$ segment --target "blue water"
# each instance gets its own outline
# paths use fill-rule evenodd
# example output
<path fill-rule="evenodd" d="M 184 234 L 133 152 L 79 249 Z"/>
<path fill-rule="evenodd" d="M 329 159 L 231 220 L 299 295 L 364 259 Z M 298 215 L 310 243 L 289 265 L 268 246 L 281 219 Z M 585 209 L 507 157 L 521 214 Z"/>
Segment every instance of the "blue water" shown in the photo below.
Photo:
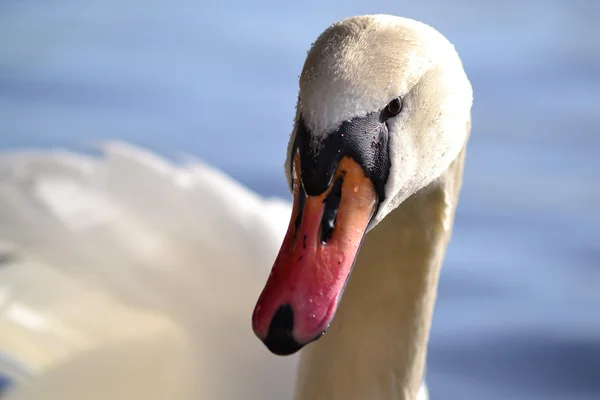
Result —
<path fill-rule="evenodd" d="M 101 139 L 120 138 L 145 146 L 171 157 L 186 151 L 207 160 L 262 194 L 288 197 L 282 171 L 284 152 L 292 122 L 298 77 L 308 45 L 329 23 L 350 15 L 381 12 L 416 18 L 434 26 L 455 43 L 474 87 L 473 129 L 467 157 L 465 180 L 452 241 L 442 276 L 429 353 L 428 380 L 433 399 L 600 400 L 600 161 L 600 39 L 600 2 L 567 0 L 486 2 L 471 0 L 443 1 L 308 1 L 298 2 L 222 0 L 218 2 L 138 0 L 39 1 L 3 0 L 0 4 L 0 150 L 34 146 L 89 149 Z"/>

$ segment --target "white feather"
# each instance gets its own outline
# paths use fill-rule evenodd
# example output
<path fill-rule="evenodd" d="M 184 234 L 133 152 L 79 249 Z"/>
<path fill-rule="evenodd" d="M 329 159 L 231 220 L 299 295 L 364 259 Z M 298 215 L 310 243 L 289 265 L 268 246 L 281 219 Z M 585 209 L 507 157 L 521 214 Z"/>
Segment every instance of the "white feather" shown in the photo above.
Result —
<path fill-rule="evenodd" d="M 100 158 L 60 151 L 11 153 L 0 156 L 0 241 L 16 246 L 15 255 L 36 260 L 75 277 L 101 284 L 129 304 L 162 312 L 183 326 L 193 344 L 193 358 L 196 364 L 192 372 L 196 399 L 240 399 L 291 398 L 297 357 L 274 357 L 252 334 L 250 323 L 252 309 L 266 278 L 284 234 L 291 210 L 289 203 L 275 199 L 264 199 L 198 160 L 177 166 L 143 150 L 121 143 L 108 143 Z"/>

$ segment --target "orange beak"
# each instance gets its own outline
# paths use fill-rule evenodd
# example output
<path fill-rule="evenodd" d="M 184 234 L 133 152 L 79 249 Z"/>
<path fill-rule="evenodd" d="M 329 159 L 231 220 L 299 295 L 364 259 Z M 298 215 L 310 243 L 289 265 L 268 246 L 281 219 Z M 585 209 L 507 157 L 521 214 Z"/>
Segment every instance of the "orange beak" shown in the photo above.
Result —
<path fill-rule="evenodd" d="M 369 223 L 376 209 L 377 196 L 373 182 L 367 177 L 359 164 L 349 157 L 343 157 L 340 161 L 331 183 L 323 193 L 317 196 L 306 196 L 299 175 L 301 158 L 296 154 L 294 161 L 294 202 L 292 214 L 287 232 L 267 282 L 259 298 L 252 317 L 253 331 L 272 352 L 279 355 L 291 354 L 323 335 L 333 319 L 343 291 L 350 274 Z"/>

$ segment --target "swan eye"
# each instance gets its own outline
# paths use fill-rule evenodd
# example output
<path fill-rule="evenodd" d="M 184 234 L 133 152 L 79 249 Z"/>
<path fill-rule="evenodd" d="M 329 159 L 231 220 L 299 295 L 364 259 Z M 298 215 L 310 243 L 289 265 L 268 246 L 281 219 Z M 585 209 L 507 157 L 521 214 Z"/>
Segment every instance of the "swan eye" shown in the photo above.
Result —
<path fill-rule="evenodd" d="M 401 112 L 403 105 L 402 98 L 398 97 L 389 102 L 388 104 L 384 110 L 384 120 L 386 120 L 397 115 Z"/>

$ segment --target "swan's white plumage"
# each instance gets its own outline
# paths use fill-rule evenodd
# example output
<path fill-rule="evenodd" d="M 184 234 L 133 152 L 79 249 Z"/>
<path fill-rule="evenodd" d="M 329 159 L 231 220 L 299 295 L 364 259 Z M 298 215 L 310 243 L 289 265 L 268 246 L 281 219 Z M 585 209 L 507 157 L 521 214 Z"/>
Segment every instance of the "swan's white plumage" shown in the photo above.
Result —
<path fill-rule="evenodd" d="M 263 199 L 220 172 L 196 160 L 177 166 L 141 149 L 120 142 L 105 145 L 102 157 L 94 157 L 62 151 L 39 151 L 8 153 L 0 156 L 0 242 L 12 244 L 16 257 L 32 258 L 49 266 L 110 287 L 122 299 L 133 304 L 163 311 L 185 327 L 194 344 L 196 398 L 214 399 L 265 398 L 285 398 L 290 396 L 295 374 L 295 357 L 281 358 L 272 356 L 252 334 L 249 322 L 253 304 L 268 273 L 286 228 L 291 205 L 279 199 Z"/>

